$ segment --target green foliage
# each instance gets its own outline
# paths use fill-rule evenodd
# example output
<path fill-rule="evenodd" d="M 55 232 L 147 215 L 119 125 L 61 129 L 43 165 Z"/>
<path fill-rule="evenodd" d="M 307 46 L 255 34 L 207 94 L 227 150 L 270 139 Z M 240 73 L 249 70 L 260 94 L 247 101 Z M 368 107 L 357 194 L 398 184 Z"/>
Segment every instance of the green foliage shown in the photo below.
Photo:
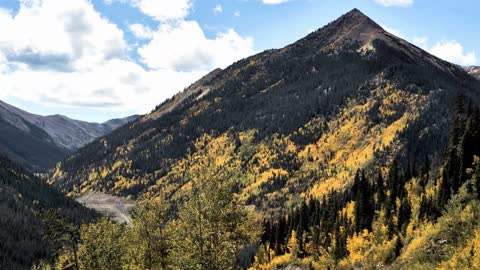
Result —
<path fill-rule="evenodd" d="M 167 202 L 157 198 L 140 202 L 134 210 L 133 215 L 133 222 L 129 228 L 127 228 L 123 239 L 125 246 L 124 269 L 134 270 L 153 269 L 167 269 L 171 264 L 170 253 L 172 241 L 170 233 L 167 230 L 166 225 L 169 218 L 169 207 Z"/>
<path fill-rule="evenodd" d="M 140 201 L 133 211 L 133 223 L 127 226 L 114 223 L 107 219 L 103 219 L 96 223 L 82 226 L 78 254 L 79 269 L 126 269 L 130 270 L 161 269 L 238 269 L 242 255 L 251 245 L 256 243 L 259 233 L 252 213 L 239 203 L 233 192 L 234 177 L 231 172 L 231 167 L 225 163 L 221 166 L 216 164 L 215 159 L 196 159 L 196 166 L 192 166 L 189 175 L 191 186 L 185 188 L 189 195 L 186 199 L 174 208 L 162 198 L 158 197 Z M 64 252 L 57 261 L 57 267 L 62 263 L 75 260 L 73 252 L 69 255 Z"/>
<path fill-rule="evenodd" d="M 79 248 L 79 264 L 81 270 L 122 270 L 122 259 L 124 250 L 121 241 L 124 231 L 124 227 L 105 218 L 94 224 L 88 225 L 83 225 L 81 229 L 81 237 L 82 243 Z"/>
<path fill-rule="evenodd" d="M 231 174 L 224 167 L 212 166 L 205 171 L 198 171 L 192 175 L 192 186 L 185 204 L 179 208 L 178 217 L 168 226 L 173 238 L 172 257 L 175 266 L 179 269 L 236 269 L 238 257 L 240 250 L 256 240 L 257 230 L 251 216 L 244 207 L 239 205 L 232 192 Z"/>

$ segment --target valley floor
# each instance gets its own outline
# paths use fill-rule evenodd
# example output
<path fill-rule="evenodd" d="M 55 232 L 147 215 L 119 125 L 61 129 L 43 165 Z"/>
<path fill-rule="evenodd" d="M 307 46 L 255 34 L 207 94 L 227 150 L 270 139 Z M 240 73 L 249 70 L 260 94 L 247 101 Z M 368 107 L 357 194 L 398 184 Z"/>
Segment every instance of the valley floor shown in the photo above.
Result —
<path fill-rule="evenodd" d="M 133 221 L 128 211 L 134 206 L 134 202 L 125 198 L 110 195 L 96 192 L 92 192 L 85 195 L 77 199 L 78 202 L 105 215 L 110 217 L 120 223 L 124 223 L 129 224 Z"/>

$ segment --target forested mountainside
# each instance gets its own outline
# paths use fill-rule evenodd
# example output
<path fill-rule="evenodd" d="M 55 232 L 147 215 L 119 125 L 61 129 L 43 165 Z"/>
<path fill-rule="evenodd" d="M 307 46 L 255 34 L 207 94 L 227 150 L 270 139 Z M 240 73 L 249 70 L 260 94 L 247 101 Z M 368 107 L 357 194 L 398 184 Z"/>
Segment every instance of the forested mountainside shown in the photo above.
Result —
<path fill-rule="evenodd" d="M 480 144 L 480 109 L 472 104 L 465 104 L 463 98 L 459 98 L 455 107 L 455 113 L 451 120 L 448 145 L 444 161 L 440 167 L 432 166 L 428 159 L 417 167 L 400 167 L 396 161 L 392 162 L 387 170 L 378 169 L 357 171 L 352 184 L 344 190 L 333 191 L 322 198 L 308 198 L 299 206 L 284 212 L 281 217 L 265 220 L 261 243 L 253 269 L 283 269 L 288 266 L 294 265 L 305 269 L 478 269 L 480 265 Z"/>
<path fill-rule="evenodd" d="M 113 119 L 102 124 L 85 122 L 71 119 L 61 115 L 43 116 L 32 114 L 10 105 L 0 100 L 0 149 L 3 154 L 27 167 L 33 171 L 42 171 L 52 168 L 59 161 L 60 161 L 75 150 L 92 141 L 96 138 L 104 135 L 125 124 L 136 120 L 139 116 L 134 115 L 130 117 L 119 119 Z"/>
<path fill-rule="evenodd" d="M 353 10 L 332 23 L 283 49 L 267 51 L 240 61 L 224 70 L 216 70 L 158 107 L 150 114 L 87 145 L 58 165 L 50 178 L 51 183 L 73 196 L 93 191 L 98 191 L 131 197 L 137 200 L 131 226 L 125 226 L 103 219 L 96 223 L 82 226 L 77 235 L 78 254 L 60 250 L 54 263 L 58 268 L 75 263 L 79 269 L 287 269 L 480 269 L 480 82 L 460 67 L 441 60 L 390 34 L 358 10 Z M 48 269 L 49 265 L 41 264 L 39 269 Z"/>
<path fill-rule="evenodd" d="M 54 189 L 44 181 L 37 178 L 18 165 L 4 157 L 0 157 L 0 269 L 30 269 L 33 263 L 41 259 L 51 259 L 53 254 L 51 252 L 55 244 L 45 238 L 45 228 L 43 224 L 43 214 L 49 211 L 54 212 L 77 224 L 95 219 L 96 214 L 86 209 L 72 199 L 66 197 L 60 192 Z M 63 234 L 59 230 L 57 234 Z"/>
<path fill-rule="evenodd" d="M 441 161 L 447 142 L 447 131 L 455 98 L 460 94 L 478 105 L 480 83 L 459 67 L 439 59 L 397 37 L 390 34 L 358 10 L 353 11 L 293 44 L 279 50 L 270 50 L 240 61 L 223 70 L 216 70 L 158 107 L 150 114 L 103 137 L 84 147 L 58 165 L 51 177 L 51 183 L 73 196 L 93 190 L 137 198 L 162 193 L 169 198 L 179 198 L 189 185 L 189 173 L 196 165 L 195 160 L 210 152 L 218 153 L 218 162 L 228 164 L 229 169 L 236 172 L 236 189 L 244 203 L 255 206 L 262 211 L 272 212 L 297 203 L 305 196 L 320 196 L 349 185 L 358 169 L 386 166 L 394 158 L 403 166 L 422 163 L 427 158 L 435 165 Z"/>
<path fill-rule="evenodd" d="M 298 205 L 282 209 L 277 216 L 256 217 L 253 208 L 245 208 L 239 196 L 235 195 L 238 190 L 238 172 L 229 168 L 237 161 L 223 157 L 224 149 L 201 150 L 203 154 L 195 156 L 188 172 L 189 186 L 184 188 L 184 196 L 178 201 L 167 199 L 162 194 L 140 200 L 133 212 L 133 222 L 129 227 L 104 219 L 81 227 L 78 234 L 78 256 L 61 250 L 55 263 L 56 269 L 63 269 L 77 260 L 78 269 L 92 270 L 97 269 L 119 270 L 124 269 L 261 269 L 267 270 L 292 269 L 480 269 L 480 144 L 480 109 L 460 95 L 456 100 L 448 131 L 448 145 L 441 165 L 433 165 L 427 156 L 422 164 L 402 166 L 395 160 L 389 162 L 388 168 L 380 167 L 357 171 L 350 184 L 343 189 L 331 190 L 323 196 L 304 197 Z M 43 263 L 34 269 L 50 269 L 50 265 Z"/>

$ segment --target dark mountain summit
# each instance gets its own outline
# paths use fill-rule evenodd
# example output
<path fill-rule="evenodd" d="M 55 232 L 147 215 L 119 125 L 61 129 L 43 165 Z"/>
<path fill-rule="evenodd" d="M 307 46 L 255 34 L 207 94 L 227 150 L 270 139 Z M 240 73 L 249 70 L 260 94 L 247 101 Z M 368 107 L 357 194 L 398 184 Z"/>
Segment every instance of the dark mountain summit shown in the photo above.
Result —
<path fill-rule="evenodd" d="M 375 39 L 385 39 L 386 33 L 382 27 L 358 10 L 356 8 L 338 19 L 317 31 L 309 35 L 305 40 L 314 41 L 317 46 L 321 46 L 324 51 L 334 50 L 340 50 L 346 46 L 347 46 L 357 43 L 360 47 L 367 46 Z M 304 44 L 301 41 L 300 44 Z"/>
<path fill-rule="evenodd" d="M 199 81 L 159 106 L 150 114 L 88 145 L 60 164 L 50 181 L 67 192 L 80 194 L 93 190 L 137 197 L 162 192 L 168 197 L 178 198 L 188 186 L 188 173 L 190 160 L 215 154 L 219 160 L 233 162 L 238 179 L 237 190 L 243 201 L 266 211 L 275 211 L 288 203 L 295 203 L 301 195 L 321 195 L 332 189 L 341 189 L 350 183 L 357 169 L 383 165 L 396 158 L 402 165 L 423 163 L 426 157 L 434 163 L 442 158 L 447 142 L 447 134 L 453 106 L 459 95 L 478 105 L 480 83 L 459 67 L 437 58 L 415 46 L 387 32 L 358 10 L 354 10 L 293 44 L 279 50 L 269 50 L 237 62 L 224 70 L 216 70 Z"/>

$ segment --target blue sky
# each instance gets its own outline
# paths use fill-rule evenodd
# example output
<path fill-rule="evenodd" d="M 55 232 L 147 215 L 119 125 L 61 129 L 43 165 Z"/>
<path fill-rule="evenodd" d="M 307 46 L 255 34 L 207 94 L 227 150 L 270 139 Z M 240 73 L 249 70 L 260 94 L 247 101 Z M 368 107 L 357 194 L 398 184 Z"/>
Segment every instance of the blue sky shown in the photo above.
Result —
<path fill-rule="evenodd" d="M 480 1 L 474 0 L 301 0 L 90 0 L 0 0 L 0 85 L 2 89 L 0 99 L 31 112 L 45 115 L 59 113 L 78 119 L 101 122 L 111 118 L 126 116 L 135 113 L 147 113 L 155 106 L 193 82 L 216 67 L 224 68 L 235 61 L 266 49 L 283 47 L 301 38 L 311 31 L 319 28 L 354 8 L 358 8 L 391 32 L 421 47 L 446 60 L 463 65 L 479 65 L 480 39 L 478 35 Z"/>

